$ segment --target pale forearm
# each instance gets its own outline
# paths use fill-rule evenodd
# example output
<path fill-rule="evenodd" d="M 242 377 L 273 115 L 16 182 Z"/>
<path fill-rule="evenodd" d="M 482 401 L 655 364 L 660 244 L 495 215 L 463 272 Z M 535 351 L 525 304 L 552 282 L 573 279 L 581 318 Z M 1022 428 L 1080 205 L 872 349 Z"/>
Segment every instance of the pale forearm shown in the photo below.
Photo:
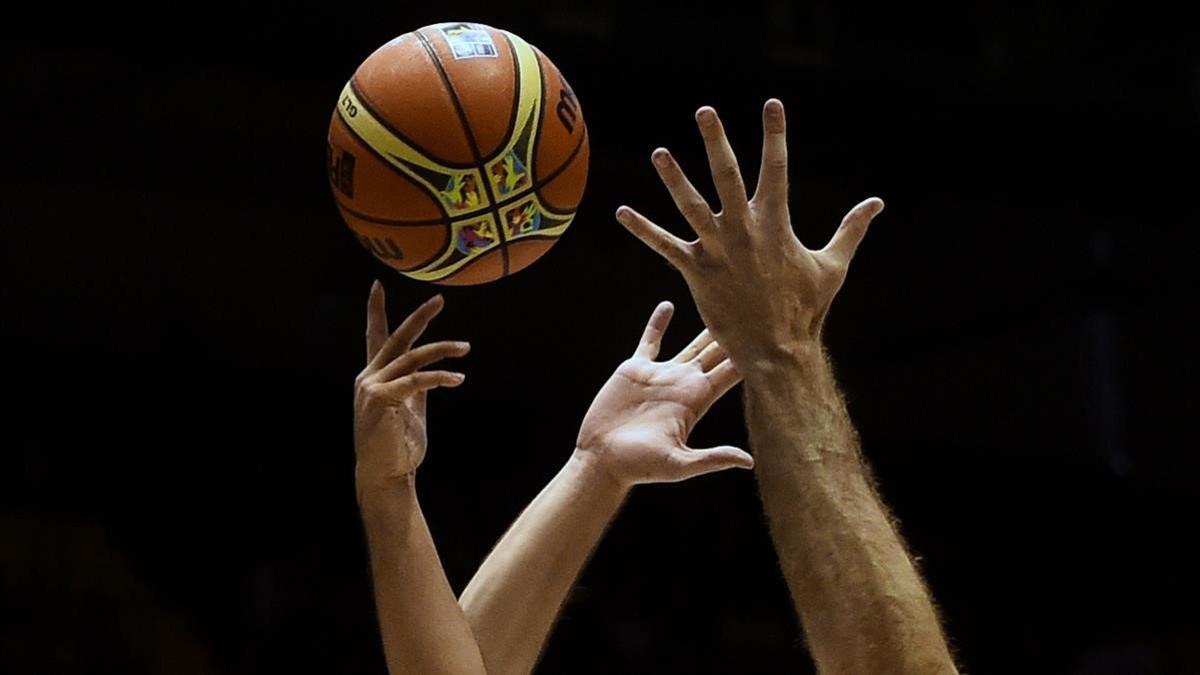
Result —
<path fill-rule="evenodd" d="M 416 497 L 413 479 L 407 481 L 359 487 L 359 502 L 368 540 L 379 623 L 390 673 L 484 673 L 484 667 L 472 633 L 447 580 Z"/>
<path fill-rule="evenodd" d="M 932 604 L 915 568 L 874 489 L 870 473 L 859 452 L 857 437 L 825 357 L 817 345 L 803 345 L 761 367 L 750 369 L 746 379 L 746 403 L 751 442 L 755 451 L 760 490 L 784 573 L 799 610 L 813 655 L 822 672 L 871 673 L 922 673 L 953 672 L 953 666 Z"/>
<path fill-rule="evenodd" d="M 462 595 L 461 604 L 476 637 L 489 674 L 526 673 L 533 668 L 564 600 L 601 536 L 619 509 L 627 491 L 577 453 L 568 462 L 518 518 L 489 555 Z"/>

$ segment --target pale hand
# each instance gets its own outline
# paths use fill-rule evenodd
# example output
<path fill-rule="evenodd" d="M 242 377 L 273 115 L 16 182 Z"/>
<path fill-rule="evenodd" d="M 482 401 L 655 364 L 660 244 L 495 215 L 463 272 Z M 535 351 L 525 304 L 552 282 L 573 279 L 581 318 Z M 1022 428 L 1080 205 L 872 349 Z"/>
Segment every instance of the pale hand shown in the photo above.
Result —
<path fill-rule="evenodd" d="M 730 446 L 695 450 L 685 444 L 691 430 L 712 404 L 742 379 L 723 349 L 706 330 L 671 360 L 656 362 L 663 335 L 673 313 L 673 305 L 664 301 L 654 310 L 634 355 L 622 363 L 596 396 L 582 423 L 577 443 L 577 456 L 594 463 L 624 488 L 640 483 L 673 482 L 729 468 L 753 468 L 753 458 L 743 450 Z"/>
<path fill-rule="evenodd" d="M 354 410 L 355 416 L 356 476 L 360 490 L 411 476 L 424 458 L 426 449 L 426 399 L 428 390 L 438 387 L 456 387 L 464 381 L 464 374 L 444 370 L 424 371 L 420 369 L 448 357 L 464 356 L 470 349 L 467 342 L 436 342 L 416 347 L 412 346 L 444 305 L 440 294 L 421 305 L 389 336 L 382 284 L 375 282 L 369 296 L 367 328 L 367 365 L 355 380 Z"/>
<path fill-rule="evenodd" d="M 765 104 L 763 114 L 764 136 L 761 167 L 755 195 L 748 200 L 739 166 L 714 109 L 704 106 L 695 115 L 705 143 L 710 168 L 722 209 L 715 214 L 666 149 L 658 148 L 651 159 L 679 210 L 699 237 L 690 243 L 675 237 L 629 207 L 618 208 L 617 219 L 636 236 L 681 270 L 705 323 L 742 369 L 790 350 L 817 342 L 828 309 L 845 278 L 847 268 L 872 219 L 883 209 L 883 202 L 875 197 L 859 203 L 847 214 L 830 242 L 820 250 L 807 250 L 793 233 L 787 200 L 788 192 L 786 131 L 783 104 L 774 98 Z"/>

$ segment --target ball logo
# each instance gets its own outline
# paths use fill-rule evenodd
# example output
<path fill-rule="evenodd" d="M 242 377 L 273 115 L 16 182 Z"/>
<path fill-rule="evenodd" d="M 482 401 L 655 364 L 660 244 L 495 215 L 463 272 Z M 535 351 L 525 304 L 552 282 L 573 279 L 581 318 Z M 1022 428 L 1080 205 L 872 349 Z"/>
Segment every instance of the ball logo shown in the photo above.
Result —
<path fill-rule="evenodd" d="M 400 248 L 391 238 L 385 237 L 369 237 L 359 234 L 358 238 L 361 244 L 375 255 L 383 259 L 392 259 L 398 261 L 403 260 L 405 256 Z"/>
<path fill-rule="evenodd" d="M 338 191 L 350 198 L 354 198 L 354 180 L 355 158 L 350 152 L 338 149 L 327 143 L 328 170 L 331 183 Z"/>
<path fill-rule="evenodd" d="M 454 24 L 443 24 L 437 27 L 449 45 L 456 60 L 485 57 L 496 58 L 497 54 L 495 45 L 491 37 L 486 30 L 468 23 L 458 23 Z"/>
<path fill-rule="evenodd" d="M 579 112 L 579 107 L 578 102 L 574 94 L 560 77 L 560 83 L 559 100 L 556 106 L 556 113 L 558 118 L 569 134 L 573 133 L 575 124 L 578 118 Z"/>

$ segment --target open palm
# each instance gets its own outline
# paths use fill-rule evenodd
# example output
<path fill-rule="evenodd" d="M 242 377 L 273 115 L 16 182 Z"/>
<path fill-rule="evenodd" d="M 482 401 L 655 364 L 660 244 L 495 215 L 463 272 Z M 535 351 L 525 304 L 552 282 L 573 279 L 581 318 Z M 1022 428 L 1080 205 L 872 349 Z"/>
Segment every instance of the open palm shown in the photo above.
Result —
<path fill-rule="evenodd" d="M 653 312 L 634 355 L 622 363 L 598 393 L 584 418 L 577 444 L 580 452 L 592 453 L 618 482 L 625 484 L 680 481 L 698 475 L 735 467 L 751 468 L 754 460 L 743 450 L 730 446 L 702 449 L 689 448 L 686 443 L 692 428 L 714 403 L 742 379 L 723 348 L 705 330 L 671 360 L 656 361 L 664 333 L 673 313 L 673 305 L 663 301 Z"/>

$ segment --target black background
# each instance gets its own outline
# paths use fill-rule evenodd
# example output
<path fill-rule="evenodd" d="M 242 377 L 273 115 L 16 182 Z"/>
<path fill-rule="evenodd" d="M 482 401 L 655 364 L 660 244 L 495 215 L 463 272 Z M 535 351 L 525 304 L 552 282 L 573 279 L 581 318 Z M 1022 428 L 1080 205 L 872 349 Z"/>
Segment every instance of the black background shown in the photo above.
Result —
<path fill-rule="evenodd" d="M 422 501 L 451 582 L 460 589 L 509 522 L 566 460 L 590 397 L 633 346 L 655 301 L 670 298 L 679 308 L 665 347 L 681 348 L 701 326 L 682 280 L 611 218 L 624 202 L 685 233 L 647 158 L 656 145 L 670 147 L 711 196 L 693 111 L 706 103 L 719 109 L 750 179 L 756 174 L 762 101 L 776 95 L 789 107 L 793 218 L 802 241 L 820 247 L 850 205 L 876 194 L 889 205 L 870 231 L 831 316 L 827 340 L 884 495 L 904 524 L 967 672 L 1200 673 L 1193 493 L 1196 489 L 1194 280 L 1200 63 L 1193 22 L 1139 4 L 1070 2 L 1030 9 L 987 0 L 940 8 L 746 1 L 723 6 L 510 3 L 174 6 L 123 12 L 50 6 L 8 23 L 3 51 L 8 158 L 3 164 L 2 278 L 5 403 L 0 503 L 0 670 L 7 672 L 383 673 L 352 478 L 351 381 L 361 365 L 365 298 L 372 278 L 384 279 L 394 321 L 434 291 L 373 261 L 339 220 L 325 178 L 325 132 L 338 90 L 364 57 L 393 36 L 439 20 L 477 20 L 517 32 L 552 56 L 579 95 L 592 137 L 591 181 L 577 220 L 560 243 L 530 269 L 488 286 L 446 289 L 447 307 L 429 337 L 471 340 L 464 388 L 431 395 L 430 450 L 419 480 Z M 810 672 L 749 472 L 636 489 L 589 565 L 546 648 L 542 672 Z M 746 444 L 737 394 L 726 397 L 698 427 L 694 445 Z"/>

